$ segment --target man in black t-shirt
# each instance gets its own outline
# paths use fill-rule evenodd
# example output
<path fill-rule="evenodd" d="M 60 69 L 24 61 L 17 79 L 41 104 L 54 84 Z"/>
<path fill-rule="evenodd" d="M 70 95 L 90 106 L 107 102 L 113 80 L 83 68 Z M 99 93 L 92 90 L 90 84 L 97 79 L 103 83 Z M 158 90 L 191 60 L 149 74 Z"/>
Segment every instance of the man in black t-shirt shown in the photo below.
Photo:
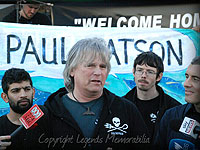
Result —
<path fill-rule="evenodd" d="M 11 150 L 36 150 L 36 149 L 40 150 L 47 149 L 47 145 L 43 144 L 38 141 L 41 136 L 45 138 L 47 132 L 45 132 L 48 124 L 44 119 L 45 115 L 39 120 L 38 120 L 36 124 L 35 125 L 28 129 L 22 128 L 18 134 L 14 136 L 11 137 L 10 134 L 14 131 L 21 126 L 21 121 L 20 123 L 19 119 L 26 111 L 32 107 L 34 94 L 35 94 L 35 90 L 33 87 L 31 78 L 28 72 L 27 72 L 23 69 L 15 68 L 11 68 L 6 71 L 2 79 L 2 87 L 3 91 L 1 94 L 2 99 L 7 103 L 9 103 L 10 108 L 10 112 L 9 113 L 5 115 L 0 117 L 0 150 L 2 149 Z M 46 114 L 46 109 L 44 109 L 44 106 L 40 106 L 43 112 Z"/>
<path fill-rule="evenodd" d="M 16 13 L 18 12 L 15 10 L 13 11 L 9 14 L 3 18 L 2 22 L 20 23 L 27 24 L 33 24 L 46 25 L 50 25 L 52 24 L 48 16 L 47 16 L 43 14 L 38 12 L 40 8 L 40 4 L 24 4 L 20 5 L 21 7 L 20 11 L 19 9 L 19 14 Z M 17 14 L 19 16 L 17 18 Z"/>
<path fill-rule="evenodd" d="M 162 60 L 159 56 L 152 52 L 143 52 L 137 56 L 134 62 L 133 71 L 134 80 L 136 84 L 136 87 L 135 87 L 124 96 L 126 98 L 135 103 L 141 113 L 150 133 L 152 142 L 154 138 L 157 130 L 159 126 L 159 123 L 165 111 L 170 108 L 175 106 L 180 105 L 180 103 L 168 95 L 164 93 L 163 89 L 159 86 L 157 85 L 161 79 L 163 75 L 164 70 L 164 66 Z"/>

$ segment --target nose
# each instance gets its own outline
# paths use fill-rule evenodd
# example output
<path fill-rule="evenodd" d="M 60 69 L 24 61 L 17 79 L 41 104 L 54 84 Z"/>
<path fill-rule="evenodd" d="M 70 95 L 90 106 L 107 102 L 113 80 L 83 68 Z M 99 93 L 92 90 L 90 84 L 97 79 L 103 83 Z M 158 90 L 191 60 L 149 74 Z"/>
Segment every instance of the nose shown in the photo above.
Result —
<path fill-rule="evenodd" d="M 27 97 L 27 94 L 25 90 L 23 89 L 21 89 L 20 93 L 20 97 Z"/>
<path fill-rule="evenodd" d="M 144 77 L 146 78 L 147 76 L 147 72 L 145 71 L 143 71 L 141 77 L 145 78 Z"/>
<path fill-rule="evenodd" d="M 37 9 L 33 8 L 31 9 L 31 13 L 35 14 L 36 10 Z"/>
<path fill-rule="evenodd" d="M 184 84 L 185 89 L 186 87 L 190 87 L 191 85 L 190 81 L 190 77 L 186 78 L 186 79 L 184 83 Z"/>
<path fill-rule="evenodd" d="M 101 68 L 100 67 L 96 67 L 94 70 L 94 74 L 96 75 L 100 75 L 101 73 Z"/>

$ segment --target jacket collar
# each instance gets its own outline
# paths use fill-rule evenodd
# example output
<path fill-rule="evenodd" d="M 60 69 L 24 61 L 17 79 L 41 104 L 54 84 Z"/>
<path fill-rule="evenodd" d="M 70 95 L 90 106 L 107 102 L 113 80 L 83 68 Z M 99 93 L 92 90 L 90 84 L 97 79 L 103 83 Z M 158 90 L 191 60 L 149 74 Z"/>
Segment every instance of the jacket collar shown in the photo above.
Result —
<path fill-rule="evenodd" d="M 130 100 L 131 98 L 132 102 L 136 103 L 137 97 L 137 87 L 135 86 L 134 88 L 127 93 L 124 97 Z M 160 86 L 156 85 L 156 88 L 159 93 L 159 96 L 161 96 L 165 93 L 164 92 Z M 160 106 L 162 106 L 161 102 L 160 101 Z"/>
<path fill-rule="evenodd" d="M 64 106 L 61 99 L 62 96 L 68 93 L 68 92 L 65 87 L 61 88 L 57 91 L 49 96 L 47 100 L 44 105 L 55 115 L 60 117 L 65 116 L 69 113 Z M 116 96 L 105 88 L 103 90 L 103 95 L 105 96 L 104 101 L 104 105 L 102 106 L 106 109 L 105 112 L 107 109 L 107 113 L 109 111 L 115 97 Z"/>
<path fill-rule="evenodd" d="M 198 113 L 195 109 L 194 105 L 189 103 L 187 103 L 186 106 L 184 113 L 184 115 L 188 115 L 196 113 L 198 114 Z"/>

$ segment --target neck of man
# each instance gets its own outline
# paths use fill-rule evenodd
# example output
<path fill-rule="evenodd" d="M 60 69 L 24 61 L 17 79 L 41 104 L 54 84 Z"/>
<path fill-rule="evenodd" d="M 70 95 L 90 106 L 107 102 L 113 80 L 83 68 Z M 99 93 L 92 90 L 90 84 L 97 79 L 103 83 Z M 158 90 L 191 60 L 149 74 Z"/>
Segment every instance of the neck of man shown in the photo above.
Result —
<path fill-rule="evenodd" d="M 21 16 L 29 20 L 31 18 L 27 17 L 27 16 L 22 8 L 19 12 L 20 16 Z"/>
<path fill-rule="evenodd" d="M 142 90 L 137 87 L 137 98 L 141 100 L 149 100 L 153 99 L 159 95 L 159 93 L 156 88 L 156 86 L 153 87 L 148 90 Z"/>
<path fill-rule="evenodd" d="M 7 114 L 7 116 L 10 121 L 11 122 L 16 125 L 21 125 L 21 121 L 20 123 L 19 118 L 23 115 L 21 114 L 16 113 L 11 109 L 10 108 L 10 113 Z"/>
<path fill-rule="evenodd" d="M 196 104 L 194 104 L 195 109 L 199 114 L 200 112 L 200 103 Z"/>
<path fill-rule="evenodd" d="M 81 92 L 75 89 L 73 92 L 74 96 L 74 98 L 71 92 L 67 94 L 69 95 L 68 96 L 72 99 L 76 101 L 78 100 L 80 102 L 89 102 L 93 100 L 98 99 L 103 93 L 103 89 L 102 92 L 95 93 L 87 92 L 89 93 Z"/>

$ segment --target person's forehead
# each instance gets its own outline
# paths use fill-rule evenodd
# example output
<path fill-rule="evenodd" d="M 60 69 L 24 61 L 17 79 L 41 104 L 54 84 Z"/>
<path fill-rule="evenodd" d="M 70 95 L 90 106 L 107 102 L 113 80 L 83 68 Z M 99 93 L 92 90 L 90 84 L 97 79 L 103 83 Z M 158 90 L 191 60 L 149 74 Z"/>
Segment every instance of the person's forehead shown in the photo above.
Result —
<path fill-rule="evenodd" d="M 23 81 L 19 83 L 16 82 L 9 85 L 9 88 L 10 90 L 14 88 L 19 88 L 24 87 L 31 86 L 30 83 L 30 81 Z"/>
<path fill-rule="evenodd" d="M 84 61 L 86 62 L 90 62 L 90 63 L 97 60 L 103 61 L 105 58 L 104 56 L 97 53 L 95 56 L 95 54 L 91 54 L 89 53 L 83 57 Z"/>
<path fill-rule="evenodd" d="M 137 64 L 136 67 L 137 68 L 147 69 L 156 70 L 156 68 L 154 67 L 152 67 L 146 64 L 142 64 L 142 65 Z"/>

